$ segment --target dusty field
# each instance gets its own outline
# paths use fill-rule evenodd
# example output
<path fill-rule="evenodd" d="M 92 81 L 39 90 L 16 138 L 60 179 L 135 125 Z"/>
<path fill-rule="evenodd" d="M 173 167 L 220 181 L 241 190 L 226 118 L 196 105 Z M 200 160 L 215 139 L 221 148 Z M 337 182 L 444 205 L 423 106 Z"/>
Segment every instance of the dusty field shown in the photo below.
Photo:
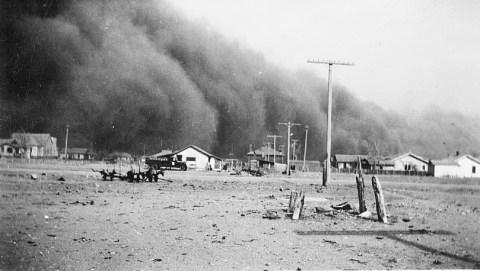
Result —
<path fill-rule="evenodd" d="M 354 212 L 334 211 L 328 206 L 346 201 L 358 207 L 354 176 L 336 175 L 327 189 L 320 189 L 320 178 L 313 175 L 288 178 L 284 176 L 266 177 L 231 176 L 226 173 L 206 172 L 166 172 L 165 179 L 155 183 L 103 182 L 85 166 L 49 166 L 46 171 L 41 165 L 0 166 L 0 270 L 215 270 L 250 269 L 254 270 L 369 269 L 480 269 L 480 180 L 451 180 L 409 177 L 380 177 L 392 224 L 377 223 L 375 215 L 372 219 L 358 218 Z M 291 191 L 302 189 L 307 193 L 306 208 L 302 220 L 292 221 L 284 211 Z M 367 175 L 366 183 L 367 207 L 375 213 L 373 192 Z M 267 210 L 276 211 L 281 218 L 271 220 L 263 217 Z M 39 180 L 30 180 L 31 172 L 39 175 Z M 58 181 L 59 173 L 65 177 L 65 182 Z"/>

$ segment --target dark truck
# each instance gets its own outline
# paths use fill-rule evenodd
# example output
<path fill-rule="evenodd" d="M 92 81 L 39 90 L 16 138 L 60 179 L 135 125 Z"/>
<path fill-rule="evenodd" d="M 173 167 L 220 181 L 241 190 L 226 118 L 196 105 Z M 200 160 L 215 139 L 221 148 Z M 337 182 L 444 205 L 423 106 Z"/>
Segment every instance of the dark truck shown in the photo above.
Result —
<path fill-rule="evenodd" d="M 146 158 L 146 159 L 145 163 L 151 168 L 158 170 L 168 170 L 175 169 L 183 171 L 187 171 L 187 167 L 186 162 L 182 161 L 181 162 L 181 157 L 173 156 L 163 156 L 165 157 L 150 158 Z"/>

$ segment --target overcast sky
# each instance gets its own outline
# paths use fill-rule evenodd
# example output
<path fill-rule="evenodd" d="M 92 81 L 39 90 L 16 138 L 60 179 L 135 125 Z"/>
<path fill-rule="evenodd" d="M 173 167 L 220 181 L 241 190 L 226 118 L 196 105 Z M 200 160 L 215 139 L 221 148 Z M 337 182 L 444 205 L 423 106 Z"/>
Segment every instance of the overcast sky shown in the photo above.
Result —
<path fill-rule="evenodd" d="M 406 1 L 362 0 L 333 0 L 329 1 L 305 0 L 241 0 L 173 0 L 172 4 L 192 20 L 199 20 L 222 33 L 227 37 L 264 54 L 270 62 L 294 70 L 300 68 L 313 70 L 323 77 L 328 75 L 327 65 L 307 64 L 307 59 L 327 59 L 356 62 L 354 67 L 338 66 L 333 69 L 334 84 L 339 83 L 344 85 L 360 99 L 372 101 L 387 109 L 394 109 L 398 111 L 419 110 L 432 103 L 448 110 L 456 110 L 471 115 L 480 115 L 480 0 L 410 0 Z"/>

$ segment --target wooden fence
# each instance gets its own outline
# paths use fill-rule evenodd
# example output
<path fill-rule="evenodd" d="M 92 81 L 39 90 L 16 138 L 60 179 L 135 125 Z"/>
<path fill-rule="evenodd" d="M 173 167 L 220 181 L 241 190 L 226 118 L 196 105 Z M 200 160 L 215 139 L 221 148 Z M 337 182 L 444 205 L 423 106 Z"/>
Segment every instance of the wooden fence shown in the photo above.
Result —
<path fill-rule="evenodd" d="M 428 172 L 426 171 L 411 171 L 393 170 L 389 170 L 369 169 L 362 169 L 363 173 L 369 175 L 394 175 L 415 176 L 429 176 Z M 343 169 L 332 168 L 332 172 L 339 173 L 356 173 L 356 169 L 350 168 L 341 168 Z"/>

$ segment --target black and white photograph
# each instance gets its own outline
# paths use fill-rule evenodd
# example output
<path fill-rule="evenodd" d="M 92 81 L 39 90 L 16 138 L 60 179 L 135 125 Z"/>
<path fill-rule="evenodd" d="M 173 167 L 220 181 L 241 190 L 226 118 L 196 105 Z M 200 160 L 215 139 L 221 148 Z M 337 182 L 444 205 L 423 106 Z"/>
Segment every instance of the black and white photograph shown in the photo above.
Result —
<path fill-rule="evenodd" d="M 480 269 L 480 18 L 480 1 L 474 0 L 247 0 L 241 1 L 227 0 L 2 0 L 0 4 L 0 270 L 373 270 Z"/>

